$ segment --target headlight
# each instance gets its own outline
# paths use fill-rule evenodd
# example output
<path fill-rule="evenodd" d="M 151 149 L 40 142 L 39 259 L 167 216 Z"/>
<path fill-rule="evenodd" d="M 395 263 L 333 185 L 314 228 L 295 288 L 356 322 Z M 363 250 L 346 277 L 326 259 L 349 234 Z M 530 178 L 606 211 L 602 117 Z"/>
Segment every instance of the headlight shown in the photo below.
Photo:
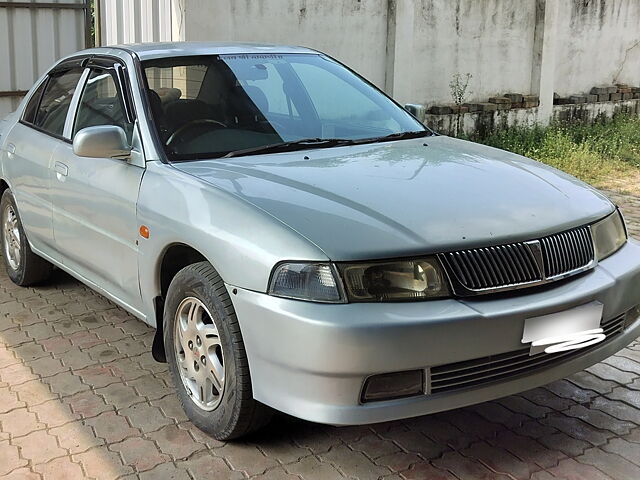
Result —
<path fill-rule="evenodd" d="M 614 253 L 623 246 L 627 239 L 626 229 L 621 214 L 617 211 L 607 217 L 591 226 L 597 260 L 600 261 Z"/>
<path fill-rule="evenodd" d="M 407 300 L 416 300 L 447 296 L 449 292 L 447 281 L 438 260 L 434 258 L 427 258 L 423 259 L 390 261 L 339 265 L 344 281 L 348 299 L 354 302 L 377 302 Z"/>
<path fill-rule="evenodd" d="M 341 303 L 345 301 L 341 291 L 339 280 L 333 265 L 326 263 L 284 263 L 277 266 L 272 275 L 269 290 L 270 295 L 309 301 L 336 303 Z"/>

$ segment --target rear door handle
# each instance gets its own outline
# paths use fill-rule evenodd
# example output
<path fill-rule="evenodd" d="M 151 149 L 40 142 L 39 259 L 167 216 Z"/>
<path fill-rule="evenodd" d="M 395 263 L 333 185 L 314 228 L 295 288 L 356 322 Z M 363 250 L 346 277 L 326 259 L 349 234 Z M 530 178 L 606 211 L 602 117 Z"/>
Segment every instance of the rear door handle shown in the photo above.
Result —
<path fill-rule="evenodd" d="M 60 178 L 60 176 L 67 176 L 68 174 L 68 169 L 67 165 L 61 162 L 57 161 L 55 163 L 55 170 L 57 174 L 58 178 Z"/>
<path fill-rule="evenodd" d="M 8 145 L 7 143 L 7 148 L 6 148 L 8 153 L 11 154 L 15 154 L 16 150 L 16 148 L 14 144 L 13 143 L 9 143 Z"/>

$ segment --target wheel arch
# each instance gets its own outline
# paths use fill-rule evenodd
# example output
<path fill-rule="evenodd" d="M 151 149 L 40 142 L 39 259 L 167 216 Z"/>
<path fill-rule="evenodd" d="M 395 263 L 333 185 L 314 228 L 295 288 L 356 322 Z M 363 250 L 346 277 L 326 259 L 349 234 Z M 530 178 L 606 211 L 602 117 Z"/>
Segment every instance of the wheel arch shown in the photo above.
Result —
<path fill-rule="evenodd" d="M 203 261 L 207 261 L 211 263 L 209 259 L 197 249 L 187 244 L 177 242 L 166 246 L 158 260 L 157 276 L 156 280 L 157 282 L 159 295 L 154 298 L 154 304 L 156 323 L 156 331 L 152 347 L 152 354 L 155 360 L 159 362 L 166 362 L 166 355 L 164 349 L 163 336 L 164 324 L 163 320 L 164 306 L 164 301 L 170 284 L 172 280 L 179 271 L 189 265 Z"/>

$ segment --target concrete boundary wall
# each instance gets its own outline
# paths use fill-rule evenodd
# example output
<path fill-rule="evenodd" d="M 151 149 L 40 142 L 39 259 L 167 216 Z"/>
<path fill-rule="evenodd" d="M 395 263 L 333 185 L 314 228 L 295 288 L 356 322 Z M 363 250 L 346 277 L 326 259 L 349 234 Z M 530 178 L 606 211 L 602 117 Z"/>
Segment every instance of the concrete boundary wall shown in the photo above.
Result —
<path fill-rule="evenodd" d="M 450 83 L 455 73 L 471 73 L 468 102 L 486 102 L 489 98 L 512 92 L 539 97 L 539 106 L 526 115 L 545 125 L 554 117 L 554 93 L 564 97 L 588 93 L 593 86 L 621 83 L 640 87 L 640 0 L 275 0 L 99 0 L 101 7 L 101 44 L 147 41 L 185 40 L 252 41 L 304 45 L 323 51 L 348 64 L 401 102 L 421 105 L 426 108 L 452 102 Z"/>

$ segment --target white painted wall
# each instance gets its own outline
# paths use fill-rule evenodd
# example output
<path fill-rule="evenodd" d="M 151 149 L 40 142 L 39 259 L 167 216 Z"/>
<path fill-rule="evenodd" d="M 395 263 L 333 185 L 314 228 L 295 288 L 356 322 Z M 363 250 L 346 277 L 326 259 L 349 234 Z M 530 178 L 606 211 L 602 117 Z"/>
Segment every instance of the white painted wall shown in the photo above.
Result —
<path fill-rule="evenodd" d="M 555 79 L 555 89 L 561 96 L 589 91 L 592 86 L 600 84 L 627 83 L 637 86 L 640 82 L 640 0 L 582 1 L 562 1 L 559 5 L 559 16 L 563 21 L 557 33 Z"/>
<path fill-rule="evenodd" d="M 347 64 L 379 86 L 384 87 L 385 79 L 387 12 L 387 0 L 273 0 L 265 1 L 251 0 L 247 1 L 215 0 L 185 0 L 185 40 L 208 40 L 231 41 L 237 40 L 302 45 L 320 50 Z"/>
<path fill-rule="evenodd" d="M 451 102 L 449 82 L 455 73 L 472 73 L 470 88 L 478 99 L 508 92 L 530 93 L 535 21 L 535 0 L 422 0 L 412 2 L 414 22 L 411 56 L 401 63 L 396 63 L 397 75 L 412 79 L 404 88 L 394 93 L 400 101 L 427 104 Z"/>
<path fill-rule="evenodd" d="M 539 95 L 541 99 L 539 118 L 543 123 L 552 117 L 553 92 L 563 95 L 588 92 L 593 85 L 620 82 L 640 85 L 640 0 L 100 0 L 103 10 L 103 43 L 168 40 L 198 40 L 251 41 L 303 45 L 323 51 L 352 67 L 403 103 L 419 103 L 427 106 L 452 102 L 450 82 L 454 73 L 472 73 L 469 100 L 485 101 L 491 96 L 510 92 Z"/>

